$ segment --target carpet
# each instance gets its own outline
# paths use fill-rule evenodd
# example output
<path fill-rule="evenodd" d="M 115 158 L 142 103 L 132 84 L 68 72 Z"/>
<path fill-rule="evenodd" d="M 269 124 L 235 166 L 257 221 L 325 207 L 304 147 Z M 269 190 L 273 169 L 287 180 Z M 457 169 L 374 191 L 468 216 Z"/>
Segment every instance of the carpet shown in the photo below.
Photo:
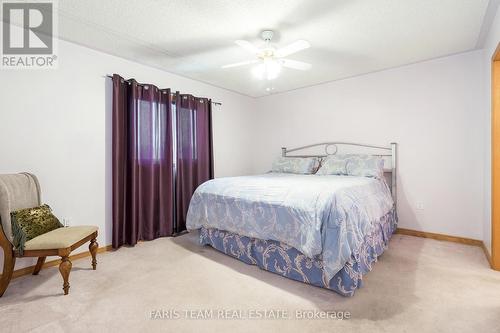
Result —
<path fill-rule="evenodd" d="M 98 255 L 97 271 L 92 271 L 89 257 L 74 261 L 70 279 L 71 288 L 68 296 L 62 296 L 62 281 L 57 267 L 43 269 L 38 276 L 24 276 L 12 281 L 4 296 L 0 300 L 0 328 L 2 332 L 274 332 L 500 332 L 500 272 L 490 270 L 482 250 L 478 247 L 401 235 L 394 235 L 387 250 L 364 279 L 364 286 L 351 298 L 345 298 L 333 292 L 284 278 L 238 261 L 208 247 L 198 246 L 196 234 L 187 234 L 176 238 L 164 238 L 140 243 L 134 248 L 123 248 Z"/>

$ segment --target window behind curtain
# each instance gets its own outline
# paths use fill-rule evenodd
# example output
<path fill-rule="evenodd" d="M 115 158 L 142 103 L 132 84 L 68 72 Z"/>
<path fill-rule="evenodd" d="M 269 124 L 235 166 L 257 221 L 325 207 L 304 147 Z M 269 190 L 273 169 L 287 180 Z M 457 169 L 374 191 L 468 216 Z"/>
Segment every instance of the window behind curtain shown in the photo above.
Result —
<path fill-rule="evenodd" d="M 196 120 L 196 109 L 189 112 L 179 112 L 177 119 L 178 143 L 178 158 L 183 159 L 188 159 L 197 160 L 197 148 L 196 131 L 197 127 Z"/>
<path fill-rule="evenodd" d="M 138 159 L 142 162 L 160 162 L 165 160 L 165 146 L 172 143 L 167 143 L 167 131 L 171 130 L 167 128 L 167 114 L 166 105 L 162 103 L 160 105 L 156 102 L 152 102 L 144 100 L 138 100 L 138 124 L 137 128 L 138 134 Z"/>

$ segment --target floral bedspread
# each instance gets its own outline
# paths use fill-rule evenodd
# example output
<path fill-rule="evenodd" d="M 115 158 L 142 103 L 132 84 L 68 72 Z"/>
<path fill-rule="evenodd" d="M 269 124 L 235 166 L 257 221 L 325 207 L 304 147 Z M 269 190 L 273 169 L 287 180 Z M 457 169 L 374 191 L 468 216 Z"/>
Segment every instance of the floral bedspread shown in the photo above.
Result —
<path fill-rule="evenodd" d="M 192 197 L 187 216 L 187 225 L 188 231 L 203 228 L 221 230 L 256 239 L 277 241 L 293 247 L 309 258 L 321 255 L 325 278 L 329 281 L 341 270 L 355 253 L 359 251 L 366 237 L 374 232 L 378 221 L 392 210 L 394 204 L 389 190 L 385 182 L 376 178 L 345 176 L 305 175 L 273 173 L 263 175 L 221 178 L 211 180 L 199 186 Z"/>

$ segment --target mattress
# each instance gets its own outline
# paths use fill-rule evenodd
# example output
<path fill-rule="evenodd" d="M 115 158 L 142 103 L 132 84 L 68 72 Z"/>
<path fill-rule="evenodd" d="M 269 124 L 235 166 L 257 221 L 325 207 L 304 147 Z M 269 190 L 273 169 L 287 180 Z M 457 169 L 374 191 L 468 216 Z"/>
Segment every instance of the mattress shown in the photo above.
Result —
<path fill-rule="evenodd" d="M 389 190 L 384 180 L 364 177 L 304 175 L 273 173 L 263 175 L 221 178 L 208 181 L 197 188 L 191 200 L 187 216 L 187 230 L 207 229 L 220 230 L 251 239 L 278 242 L 296 250 L 308 259 L 320 259 L 325 281 L 330 282 L 337 273 L 345 267 L 354 255 L 360 251 L 367 237 L 377 232 L 377 222 L 392 212 L 394 204 Z"/>

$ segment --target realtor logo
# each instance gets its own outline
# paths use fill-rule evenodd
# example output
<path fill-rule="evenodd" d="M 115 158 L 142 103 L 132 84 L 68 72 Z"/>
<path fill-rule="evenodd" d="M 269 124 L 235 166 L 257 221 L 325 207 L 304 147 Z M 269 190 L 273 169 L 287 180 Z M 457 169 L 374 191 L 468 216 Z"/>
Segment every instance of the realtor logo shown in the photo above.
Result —
<path fill-rule="evenodd" d="M 54 68 L 57 58 L 54 51 L 55 41 L 54 36 L 55 32 L 54 7 L 54 2 L 39 2 L 33 3 L 6 1 L 2 3 L 2 57 L 1 68 Z"/>

